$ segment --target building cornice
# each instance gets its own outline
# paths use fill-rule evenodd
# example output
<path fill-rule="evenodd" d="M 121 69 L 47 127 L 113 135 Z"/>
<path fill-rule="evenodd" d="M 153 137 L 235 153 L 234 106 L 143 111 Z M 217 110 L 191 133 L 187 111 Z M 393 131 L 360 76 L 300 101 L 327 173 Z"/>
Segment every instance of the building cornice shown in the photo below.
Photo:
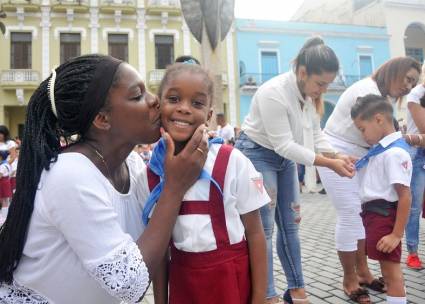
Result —
<path fill-rule="evenodd" d="M 410 9 L 418 9 L 425 10 L 425 1 L 417 0 L 405 0 L 401 1 L 391 0 L 386 0 L 384 3 L 385 6 L 390 7 L 394 7 Z"/>
<path fill-rule="evenodd" d="M 245 32 L 268 33 L 284 34 L 295 35 L 299 35 L 314 36 L 320 34 L 321 36 L 334 37 L 341 37 L 350 38 L 355 37 L 367 39 L 388 40 L 391 36 L 387 34 L 381 34 L 359 33 L 347 32 L 325 31 L 317 31 L 301 29 L 294 30 L 296 29 L 274 28 L 264 28 L 240 26 L 236 29 L 240 32 Z"/>

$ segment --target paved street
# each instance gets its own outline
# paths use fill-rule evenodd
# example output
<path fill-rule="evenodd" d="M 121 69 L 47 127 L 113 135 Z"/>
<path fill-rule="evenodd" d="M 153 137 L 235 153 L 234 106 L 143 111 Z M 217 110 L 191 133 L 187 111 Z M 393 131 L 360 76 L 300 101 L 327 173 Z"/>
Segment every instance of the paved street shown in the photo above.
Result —
<path fill-rule="evenodd" d="M 342 284 L 342 271 L 334 247 L 334 238 L 335 212 L 329 200 L 326 195 L 316 194 L 302 194 L 302 220 L 300 233 L 302 242 L 303 267 L 307 290 L 311 294 L 310 299 L 312 304 L 316 304 L 331 303 L 335 304 L 342 303 L 351 303 L 344 294 L 341 288 Z M 425 270 L 419 271 L 404 268 L 409 303 L 420 304 L 425 304 Z M 279 292 L 282 294 L 286 286 L 285 277 L 281 269 L 279 261 L 275 253 L 275 260 L 276 284 Z M 421 258 L 425 261 L 425 220 L 421 221 L 421 241 L 420 248 Z M 385 295 L 371 291 L 371 296 L 373 303 L 384 303 Z M 147 304 L 154 304 L 151 289 L 142 303 Z M 379 265 L 371 261 L 370 266 L 376 276 L 379 274 Z M 403 262 L 405 259 L 405 252 L 403 256 Z"/>

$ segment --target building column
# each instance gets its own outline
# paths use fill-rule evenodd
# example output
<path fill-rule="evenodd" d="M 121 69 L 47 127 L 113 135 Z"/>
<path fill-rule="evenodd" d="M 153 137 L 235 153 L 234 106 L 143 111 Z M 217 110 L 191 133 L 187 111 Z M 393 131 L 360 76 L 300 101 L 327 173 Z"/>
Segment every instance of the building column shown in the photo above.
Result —
<path fill-rule="evenodd" d="M 0 124 L 3 125 L 8 125 L 5 120 L 5 107 L 4 105 L 0 105 Z"/>
<path fill-rule="evenodd" d="M 233 25 L 226 37 L 227 61 L 227 71 L 229 99 L 229 115 L 230 123 L 233 127 L 237 125 L 237 109 L 236 96 L 235 63 L 234 45 L 233 44 L 234 29 Z"/>
<path fill-rule="evenodd" d="M 182 21 L 183 43 L 184 54 L 182 55 L 191 55 L 191 46 L 190 35 L 190 31 L 184 19 L 185 18 L 181 18 L 183 19 Z"/>
<path fill-rule="evenodd" d="M 98 39 L 99 25 L 99 14 L 98 1 L 96 0 L 91 0 L 90 5 L 90 24 L 89 22 L 91 41 L 90 45 L 91 49 L 91 53 L 98 53 L 99 51 Z"/>
<path fill-rule="evenodd" d="M 148 77 L 146 69 L 146 44 L 145 39 L 146 39 L 145 35 L 146 25 L 145 13 L 145 9 L 141 7 L 140 6 L 137 10 L 137 19 L 138 41 L 138 52 L 139 68 L 139 72 L 144 80 L 146 84 L 147 82 L 147 77 Z"/>
<path fill-rule="evenodd" d="M 42 29 L 42 80 L 48 77 L 50 73 L 50 29 L 51 25 L 50 20 L 50 12 L 51 10 L 49 0 L 42 0 L 41 15 L 42 13 L 41 19 L 41 23 L 40 25 Z"/>

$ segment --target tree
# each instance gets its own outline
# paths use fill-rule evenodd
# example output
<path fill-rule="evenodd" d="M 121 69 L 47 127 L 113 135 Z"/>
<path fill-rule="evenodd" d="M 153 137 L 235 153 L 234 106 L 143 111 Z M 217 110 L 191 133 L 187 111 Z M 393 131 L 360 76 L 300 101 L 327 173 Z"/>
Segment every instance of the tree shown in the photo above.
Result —
<path fill-rule="evenodd" d="M 204 67 L 208 69 L 213 73 L 216 87 L 215 93 L 214 110 L 217 112 L 223 112 L 222 91 L 222 70 L 220 58 L 221 52 L 220 46 L 230 29 L 234 18 L 234 0 L 181 0 L 182 12 L 189 29 L 195 38 L 201 45 L 202 57 L 201 59 Z"/>

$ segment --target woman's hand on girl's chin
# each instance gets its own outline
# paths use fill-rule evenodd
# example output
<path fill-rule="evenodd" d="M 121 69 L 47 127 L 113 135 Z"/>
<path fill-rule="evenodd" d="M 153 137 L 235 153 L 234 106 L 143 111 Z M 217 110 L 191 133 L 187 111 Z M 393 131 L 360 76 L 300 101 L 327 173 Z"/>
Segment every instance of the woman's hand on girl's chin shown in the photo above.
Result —
<path fill-rule="evenodd" d="M 165 186 L 170 188 L 177 193 L 184 193 L 195 183 L 199 176 L 207 158 L 208 150 L 208 140 L 205 125 L 200 125 L 195 132 L 182 151 L 176 155 L 174 155 L 175 146 L 173 141 L 169 134 L 161 128 L 161 132 L 167 147 L 167 151 L 164 164 L 165 176 Z"/>

